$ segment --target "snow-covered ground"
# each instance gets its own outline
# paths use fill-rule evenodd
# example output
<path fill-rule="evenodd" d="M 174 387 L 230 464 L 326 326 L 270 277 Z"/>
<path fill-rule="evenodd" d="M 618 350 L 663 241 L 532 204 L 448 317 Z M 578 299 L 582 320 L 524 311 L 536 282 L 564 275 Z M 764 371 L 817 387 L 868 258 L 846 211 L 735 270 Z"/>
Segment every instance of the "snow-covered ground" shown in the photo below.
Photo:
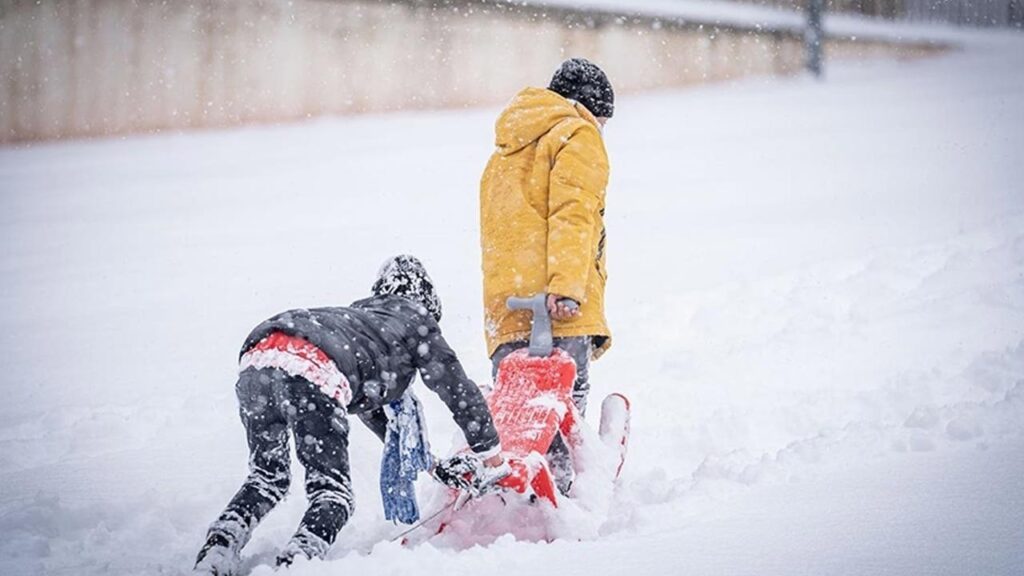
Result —
<path fill-rule="evenodd" d="M 326 562 L 300 563 L 294 574 L 1024 574 L 1024 222 L 1024 38 L 1005 36 L 938 59 L 905 63 L 848 64 L 830 70 L 827 82 L 770 79 L 623 99 L 605 133 L 614 169 L 608 199 L 610 281 L 608 306 L 616 347 L 592 368 L 595 404 L 607 392 L 622 390 L 634 399 L 633 448 L 609 514 L 578 517 L 552 544 L 502 540 L 463 551 L 428 544 L 408 549 L 387 541 L 401 530 L 383 521 L 376 485 L 380 447 L 376 439 L 356 425 L 352 445 L 358 510 Z M 233 395 L 236 350 L 253 324 L 285 308 L 346 303 L 365 294 L 380 261 L 397 252 L 414 252 L 427 263 L 446 303 L 443 328 L 477 380 L 488 378 L 482 338 L 477 233 L 477 181 L 491 148 L 493 109 L 324 120 L 295 126 L 46 145 L 0 154 L 0 574 L 181 574 L 189 568 L 206 528 L 245 476 L 247 454 Z M 295 485 L 292 496 L 260 527 L 246 552 L 253 575 L 271 574 L 266 564 L 297 523 L 305 502 Z M 427 400 L 435 448 L 447 446 L 455 428 L 436 401 Z"/>

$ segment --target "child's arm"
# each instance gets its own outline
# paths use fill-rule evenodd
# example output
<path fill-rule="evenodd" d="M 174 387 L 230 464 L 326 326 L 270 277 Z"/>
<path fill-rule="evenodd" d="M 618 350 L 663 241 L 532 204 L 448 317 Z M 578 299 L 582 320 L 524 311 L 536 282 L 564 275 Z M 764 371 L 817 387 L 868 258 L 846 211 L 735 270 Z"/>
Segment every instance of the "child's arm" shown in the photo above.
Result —
<path fill-rule="evenodd" d="M 596 128 L 588 124 L 582 127 L 569 136 L 555 157 L 550 177 L 548 214 L 547 261 L 548 278 L 546 292 L 555 296 L 551 303 L 560 298 L 569 298 L 580 304 L 584 303 L 589 275 L 594 267 L 597 244 L 596 218 L 604 202 L 605 187 L 609 178 L 601 137 Z M 556 306 L 549 306 L 553 317 L 557 320 L 570 318 L 573 314 Z"/>
<path fill-rule="evenodd" d="M 454 352 L 443 338 L 437 325 L 433 324 L 415 352 L 417 356 L 417 367 L 425 385 L 439 396 L 452 413 L 454 420 L 463 432 L 471 449 L 489 463 L 500 464 L 502 460 L 500 454 L 500 441 L 488 407 L 478 387 L 465 373 Z"/>

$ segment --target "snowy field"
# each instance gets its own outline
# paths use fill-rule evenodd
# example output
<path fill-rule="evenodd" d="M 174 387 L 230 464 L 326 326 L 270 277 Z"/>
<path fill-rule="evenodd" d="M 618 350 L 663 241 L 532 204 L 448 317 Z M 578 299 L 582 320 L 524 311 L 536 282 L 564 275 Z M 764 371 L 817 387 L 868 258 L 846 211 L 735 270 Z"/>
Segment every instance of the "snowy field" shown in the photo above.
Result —
<path fill-rule="evenodd" d="M 551 544 L 508 539 L 463 551 L 427 544 L 409 549 L 388 541 L 401 530 L 384 522 L 376 486 L 380 442 L 356 425 L 352 445 L 357 510 L 326 562 L 298 563 L 293 574 L 709 574 L 1018 575 L 1024 573 L 1024 85 L 1024 35 L 974 40 L 965 50 L 925 62 L 846 64 L 830 70 L 828 81 L 763 80 L 622 99 L 605 133 L 614 172 L 608 193 L 609 315 L 617 344 L 592 370 L 595 406 L 608 391 L 624 391 L 635 402 L 632 452 L 608 513 L 574 516 Z M 495 109 L 326 120 L 290 126 L 47 145 L 0 152 L 0 575 L 182 574 L 188 570 L 207 528 L 245 476 L 247 453 L 232 391 L 238 347 L 253 324 L 285 308 L 346 304 L 366 294 L 380 261 L 397 252 L 417 253 L 433 273 L 446 307 L 443 329 L 477 381 L 488 378 L 481 323 L 476 184 L 490 151 Z M 259 528 L 246 552 L 246 567 L 259 576 L 297 523 L 305 504 L 297 481 L 288 500 Z M 455 430 L 438 401 L 427 405 L 435 449 L 445 450 Z"/>

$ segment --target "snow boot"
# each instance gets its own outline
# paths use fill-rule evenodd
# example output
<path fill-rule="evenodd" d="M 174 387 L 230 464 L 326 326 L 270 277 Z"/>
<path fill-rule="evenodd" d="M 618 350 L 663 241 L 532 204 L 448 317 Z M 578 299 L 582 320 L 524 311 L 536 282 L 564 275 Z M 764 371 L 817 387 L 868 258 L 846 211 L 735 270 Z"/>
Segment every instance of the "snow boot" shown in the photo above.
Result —
<path fill-rule="evenodd" d="M 232 576 L 236 573 L 239 560 L 238 553 L 224 535 L 217 533 L 209 534 L 208 539 L 197 555 L 197 559 L 192 574 L 208 576 Z"/>
<path fill-rule="evenodd" d="M 286 546 L 278 555 L 276 559 L 276 564 L 278 567 L 285 566 L 290 566 L 293 562 L 296 556 L 301 555 L 310 560 L 314 558 L 323 558 L 326 554 L 330 547 L 330 544 L 304 527 L 300 527 L 298 531 L 294 534 Z"/>

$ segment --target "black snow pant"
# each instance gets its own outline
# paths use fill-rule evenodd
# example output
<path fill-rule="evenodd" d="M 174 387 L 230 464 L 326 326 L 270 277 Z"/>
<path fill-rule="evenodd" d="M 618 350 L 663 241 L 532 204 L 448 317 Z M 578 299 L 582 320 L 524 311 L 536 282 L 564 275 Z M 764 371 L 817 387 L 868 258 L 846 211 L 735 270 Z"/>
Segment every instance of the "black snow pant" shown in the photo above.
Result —
<path fill-rule="evenodd" d="M 278 369 L 250 369 L 240 374 L 236 387 L 241 419 L 246 431 L 250 455 L 248 477 L 217 520 L 211 526 L 208 539 L 219 535 L 237 550 L 244 546 L 256 525 L 285 496 L 290 484 L 289 430 L 295 441 L 296 453 L 305 470 L 305 489 L 308 500 L 308 507 L 289 545 L 311 557 L 323 557 L 351 515 L 354 507 L 348 457 L 348 422 L 345 410 L 305 379 L 292 376 Z"/>
<path fill-rule="evenodd" d="M 587 336 L 579 337 L 553 338 L 554 346 L 566 352 L 574 360 L 577 369 L 571 397 L 581 416 L 585 414 L 590 387 L 589 380 L 589 365 L 593 337 Z M 562 436 L 558 434 L 554 438 L 547 455 L 558 489 L 564 494 L 568 494 L 574 477 L 574 473 L 569 450 Z M 528 347 L 528 341 L 516 341 L 500 345 L 492 356 L 492 377 L 496 378 L 500 362 L 509 354 L 516 350 Z"/>

